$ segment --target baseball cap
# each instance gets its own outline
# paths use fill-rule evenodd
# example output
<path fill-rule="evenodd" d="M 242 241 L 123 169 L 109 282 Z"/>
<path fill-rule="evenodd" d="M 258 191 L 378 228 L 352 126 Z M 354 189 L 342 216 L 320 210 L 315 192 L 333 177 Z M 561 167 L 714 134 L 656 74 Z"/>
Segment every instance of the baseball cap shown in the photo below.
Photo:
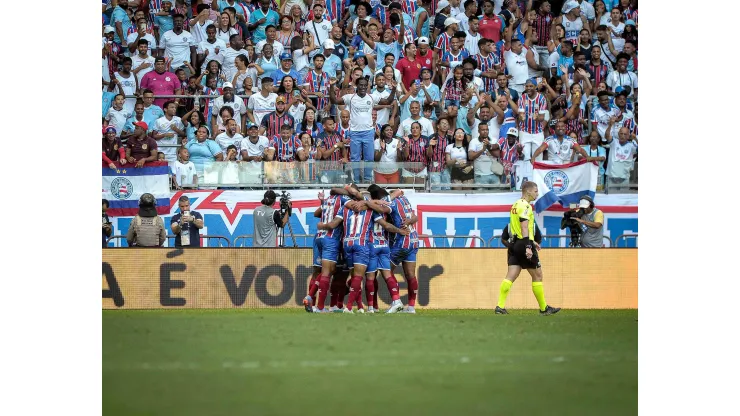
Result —
<path fill-rule="evenodd" d="M 592 203 L 593 205 L 593 201 L 591 197 L 587 195 L 585 195 L 580 198 L 579 207 L 580 208 L 589 208 Z"/>
<path fill-rule="evenodd" d="M 423 36 L 418 38 L 418 44 L 429 44 L 429 39 L 426 37 Z"/>
<path fill-rule="evenodd" d="M 112 126 L 108 126 L 103 128 L 103 133 L 104 135 L 112 131 L 114 133 L 116 133 L 116 129 Z"/>
<path fill-rule="evenodd" d="M 228 88 L 232 88 L 232 89 L 234 88 L 232 83 L 228 82 L 224 82 L 222 86 L 222 89 Z"/>
<path fill-rule="evenodd" d="M 562 11 L 564 14 L 569 12 L 574 9 L 579 7 L 580 6 L 578 2 L 574 0 L 568 0 L 563 6 Z"/>
<path fill-rule="evenodd" d="M 335 47 L 333 40 L 329 39 L 328 39 L 323 42 L 323 48 L 326 49 L 334 49 Z"/>
<path fill-rule="evenodd" d="M 133 123 L 134 126 L 140 127 L 145 130 L 148 130 L 148 125 L 146 122 L 142 121 L 138 121 Z"/>
<path fill-rule="evenodd" d="M 630 26 L 628 25 L 636 26 L 635 22 L 633 21 L 635 20 L 630 19 L 625 22 L 625 26 Z"/>
<path fill-rule="evenodd" d="M 115 29 L 111 26 L 107 25 L 104 29 L 104 34 L 111 33 L 115 33 Z"/>
<path fill-rule="evenodd" d="M 365 57 L 365 54 L 361 51 L 356 51 L 354 55 L 353 60 L 356 60 L 361 57 Z"/>
<path fill-rule="evenodd" d="M 440 11 L 442 10 L 450 5 L 448 1 L 446 0 L 441 0 L 438 4 L 436 11 Z"/>
<path fill-rule="evenodd" d="M 276 99 L 276 103 L 279 102 L 286 103 L 286 101 L 285 97 L 281 96 L 278 96 Z"/>
<path fill-rule="evenodd" d="M 459 20 L 456 19 L 452 17 L 448 17 L 444 22 L 444 26 L 445 28 L 453 24 L 459 24 Z"/>
<path fill-rule="evenodd" d="M 281 52 L 280 58 L 281 62 L 283 60 L 291 60 L 292 62 L 292 57 L 290 53 L 288 52 L 283 52 L 282 54 Z"/>
<path fill-rule="evenodd" d="M 518 136 L 518 132 L 517 128 L 513 127 L 512 127 L 508 129 L 507 134 L 507 135 L 511 135 Z"/>
<path fill-rule="evenodd" d="M 628 96 L 631 92 L 631 87 L 629 86 L 619 86 L 615 88 L 615 92 L 617 95 L 621 95 Z"/>
<path fill-rule="evenodd" d="M 250 121 L 246 123 L 246 124 L 247 129 L 254 128 L 252 127 L 256 128 L 259 127 L 256 124 Z"/>

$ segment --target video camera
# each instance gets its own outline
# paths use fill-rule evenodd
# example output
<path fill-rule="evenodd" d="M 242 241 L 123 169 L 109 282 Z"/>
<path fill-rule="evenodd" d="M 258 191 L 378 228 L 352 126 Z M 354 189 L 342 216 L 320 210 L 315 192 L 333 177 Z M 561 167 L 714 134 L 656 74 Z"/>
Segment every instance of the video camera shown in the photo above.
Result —
<path fill-rule="evenodd" d="M 281 213 L 287 211 L 288 211 L 290 216 L 290 208 L 289 203 L 291 199 L 291 194 L 284 191 L 282 191 L 279 201 L 280 201 L 280 207 Z"/>
<path fill-rule="evenodd" d="M 571 240 L 570 247 L 580 247 L 580 240 L 583 233 L 581 226 L 581 224 L 574 220 L 577 218 L 581 218 L 586 214 L 583 208 L 577 208 L 577 204 L 572 204 L 569 210 L 565 212 L 561 221 L 561 229 L 569 228 L 571 236 Z"/>

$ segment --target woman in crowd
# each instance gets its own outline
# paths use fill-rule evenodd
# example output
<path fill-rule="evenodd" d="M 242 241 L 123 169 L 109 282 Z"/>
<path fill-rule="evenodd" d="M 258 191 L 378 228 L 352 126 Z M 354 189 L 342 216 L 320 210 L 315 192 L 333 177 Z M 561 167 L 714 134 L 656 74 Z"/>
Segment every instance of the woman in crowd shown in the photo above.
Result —
<path fill-rule="evenodd" d="M 455 130 L 453 137 L 454 141 L 446 147 L 446 162 L 451 171 L 450 175 L 452 184 L 470 184 L 474 183 L 474 174 L 473 163 L 468 161 L 468 144 L 465 133 L 459 128 Z M 452 190 L 462 190 L 467 188 L 453 186 Z"/>
<path fill-rule="evenodd" d="M 323 125 L 321 124 L 321 120 L 318 119 L 316 115 L 316 110 L 313 108 L 307 108 L 304 112 L 303 119 L 295 126 L 295 131 L 300 132 L 305 132 L 311 135 L 315 139 L 319 134 L 323 132 Z"/>
<path fill-rule="evenodd" d="M 220 147 L 215 141 L 208 138 L 210 134 L 207 125 L 201 125 L 196 129 L 195 139 L 187 143 L 186 147 L 190 155 L 190 160 L 195 165 L 199 183 L 202 181 L 204 169 L 210 165 L 213 161 L 224 161 L 224 156 Z"/>
<path fill-rule="evenodd" d="M 394 137 L 394 129 L 390 124 L 384 124 L 380 130 L 380 137 L 374 141 L 374 160 L 376 161 L 374 172 L 375 183 L 382 184 L 396 184 L 400 183 L 400 171 L 397 163 L 402 157 L 401 152 L 400 141 Z"/>
<path fill-rule="evenodd" d="M 217 29 L 216 38 L 223 40 L 225 44 L 229 47 L 230 45 L 230 39 L 231 35 L 239 33 L 237 29 L 231 23 L 229 14 L 226 12 L 221 12 L 220 18 L 218 22 L 214 23 Z"/>
<path fill-rule="evenodd" d="M 280 28 L 276 35 L 276 40 L 280 42 L 283 46 L 286 51 L 290 48 L 291 40 L 295 37 L 301 35 L 297 32 L 296 32 L 293 26 L 293 18 L 289 15 L 284 15 L 281 19 L 280 24 Z"/>
<path fill-rule="evenodd" d="M 272 73 L 280 67 L 280 63 L 278 57 L 274 55 L 274 48 L 272 44 L 266 43 L 263 47 L 262 52 L 262 56 L 257 59 L 254 63 L 254 67 L 257 73 L 258 80 L 257 85 L 261 87 L 261 79 Z"/>
<path fill-rule="evenodd" d="M 203 115 L 200 111 L 200 108 L 193 107 L 193 108 L 181 118 L 185 126 L 186 138 L 184 139 L 186 143 L 196 140 L 196 133 L 198 128 L 202 125 L 207 125 Z"/>

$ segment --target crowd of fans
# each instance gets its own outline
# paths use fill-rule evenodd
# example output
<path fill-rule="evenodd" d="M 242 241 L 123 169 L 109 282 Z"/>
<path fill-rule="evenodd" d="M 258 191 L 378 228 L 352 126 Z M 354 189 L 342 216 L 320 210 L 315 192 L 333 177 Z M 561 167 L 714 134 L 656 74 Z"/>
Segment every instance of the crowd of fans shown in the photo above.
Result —
<path fill-rule="evenodd" d="M 103 163 L 139 166 L 162 157 L 176 169 L 186 170 L 185 183 L 196 183 L 213 160 L 240 163 L 323 161 L 324 169 L 308 174 L 323 182 L 431 183 L 434 189 L 456 189 L 464 184 L 514 184 L 518 178 L 531 176 L 532 162 L 568 163 L 583 158 L 600 162 L 601 183 L 624 184 L 633 178 L 637 149 L 638 65 L 636 0 L 524 1 L 504 0 L 304 0 L 102 0 Z M 359 161 L 369 161 L 372 171 L 357 169 Z"/>

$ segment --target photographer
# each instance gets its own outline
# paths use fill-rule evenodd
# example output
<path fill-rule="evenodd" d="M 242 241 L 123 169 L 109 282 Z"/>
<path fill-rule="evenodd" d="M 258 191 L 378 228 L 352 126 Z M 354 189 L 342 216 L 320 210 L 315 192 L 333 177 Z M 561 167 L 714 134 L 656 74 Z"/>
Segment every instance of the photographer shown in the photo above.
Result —
<path fill-rule="evenodd" d="M 561 222 L 561 229 L 569 228 L 571 241 L 568 247 L 581 247 L 581 238 L 584 230 L 578 221 L 584 214 L 583 210 L 579 208 L 578 204 L 572 203 L 569 210 L 565 212 Z"/>
<path fill-rule="evenodd" d="M 272 208 L 277 197 L 274 191 L 269 190 L 265 192 L 263 200 L 261 201 L 262 205 L 254 210 L 253 214 L 254 226 L 254 236 L 253 247 L 277 247 L 277 229 L 285 226 L 291 214 L 291 204 L 285 192 L 281 197 L 281 210 L 276 210 Z M 283 213 L 281 219 L 281 211 L 285 211 Z"/>
<path fill-rule="evenodd" d="M 579 210 L 583 214 L 574 220 L 581 225 L 583 232 L 581 239 L 581 247 L 595 247 L 599 248 L 603 247 L 603 212 L 596 208 L 592 198 L 586 195 L 581 197 L 579 205 Z"/>
<path fill-rule="evenodd" d="M 109 201 L 105 199 L 102 199 L 102 246 L 103 248 L 107 247 L 107 241 L 113 233 L 113 227 L 108 216 L 106 212 L 109 207 Z"/>
<path fill-rule="evenodd" d="M 180 213 L 174 215 L 171 219 L 171 223 L 170 227 L 172 232 L 175 236 L 175 247 L 201 247 L 199 230 L 203 228 L 204 224 L 202 216 L 199 212 L 190 211 L 190 202 L 188 196 L 182 196 L 178 202 Z"/>

